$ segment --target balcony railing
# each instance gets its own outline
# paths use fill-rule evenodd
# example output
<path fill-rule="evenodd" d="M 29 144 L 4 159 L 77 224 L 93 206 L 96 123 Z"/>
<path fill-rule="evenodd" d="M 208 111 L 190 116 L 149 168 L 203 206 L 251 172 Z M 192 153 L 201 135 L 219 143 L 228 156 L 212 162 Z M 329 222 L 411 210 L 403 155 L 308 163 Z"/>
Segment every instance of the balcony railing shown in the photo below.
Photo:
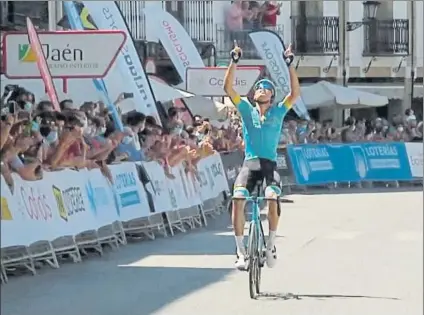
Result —
<path fill-rule="evenodd" d="M 168 54 L 162 44 L 153 42 L 147 42 L 136 40 L 135 42 L 136 48 L 141 58 L 143 59 L 147 58 L 155 60 L 156 62 L 165 61 L 169 61 L 170 59 Z M 194 44 L 203 60 L 207 60 L 214 56 L 214 47 L 213 42 L 201 42 L 196 40 L 192 38 Z M 211 64 L 206 66 L 213 66 Z"/>
<path fill-rule="evenodd" d="M 0 30 L 5 31 L 21 31 L 26 30 L 26 17 L 30 17 L 36 28 L 43 30 L 48 30 L 48 1 L 2 1 L 0 7 Z"/>
<path fill-rule="evenodd" d="M 213 41 L 213 1 L 162 1 L 162 7 L 177 19 L 193 39 L 204 42 Z M 146 31 L 145 18 L 143 12 L 145 5 L 145 1 L 117 1 L 134 39 L 139 40 L 146 40 Z"/>
<path fill-rule="evenodd" d="M 234 40 L 236 40 L 238 45 L 242 48 L 243 54 L 243 59 L 261 59 L 254 45 L 249 36 L 249 32 L 252 30 L 245 30 L 233 32 L 229 31 L 224 25 L 216 25 L 216 37 L 215 41 L 216 45 L 217 57 L 219 59 L 229 59 L 229 53 L 233 47 L 234 43 Z M 272 30 L 278 34 L 283 35 L 283 25 L 278 25 L 272 28 L 267 27 L 268 30 Z"/>
<path fill-rule="evenodd" d="M 295 51 L 299 54 L 300 53 L 306 55 L 314 55 L 335 54 L 339 52 L 339 18 L 334 16 L 317 17 L 305 16 L 307 17 L 299 16 L 292 16 L 292 40 Z"/>
<path fill-rule="evenodd" d="M 373 19 L 368 22 L 364 25 L 364 47 L 363 56 L 389 55 L 409 55 L 409 21 L 406 19 L 382 20 Z"/>

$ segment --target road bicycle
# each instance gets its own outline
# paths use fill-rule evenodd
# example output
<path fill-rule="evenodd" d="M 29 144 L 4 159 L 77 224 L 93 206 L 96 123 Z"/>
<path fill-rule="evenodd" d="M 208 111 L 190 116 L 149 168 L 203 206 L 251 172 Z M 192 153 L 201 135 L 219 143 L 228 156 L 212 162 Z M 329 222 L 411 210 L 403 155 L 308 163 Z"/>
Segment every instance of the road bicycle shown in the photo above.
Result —
<path fill-rule="evenodd" d="M 249 225 L 249 230 L 247 248 L 247 270 L 249 274 L 249 288 L 250 296 L 253 300 L 260 294 L 261 274 L 261 270 L 265 263 L 266 259 L 266 242 L 263 230 L 263 228 L 260 216 L 260 204 L 264 201 L 268 200 L 266 197 L 262 196 L 263 190 L 261 188 L 262 182 L 259 182 L 256 187 L 256 195 L 255 193 L 248 197 L 233 197 L 233 200 L 246 200 L 246 204 L 245 207 L 250 207 L 251 213 L 251 217 Z M 280 202 L 278 197 L 277 202 Z"/>

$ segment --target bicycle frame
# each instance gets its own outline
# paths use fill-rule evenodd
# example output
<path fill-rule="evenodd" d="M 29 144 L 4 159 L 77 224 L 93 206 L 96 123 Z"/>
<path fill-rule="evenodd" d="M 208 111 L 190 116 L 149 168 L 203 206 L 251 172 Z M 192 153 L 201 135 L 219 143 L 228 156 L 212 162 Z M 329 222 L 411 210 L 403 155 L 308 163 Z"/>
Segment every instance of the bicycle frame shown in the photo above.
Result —
<path fill-rule="evenodd" d="M 266 246 L 264 233 L 260 217 L 260 210 L 259 203 L 265 198 L 261 197 L 248 197 L 245 202 L 249 202 L 253 203 L 252 208 L 251 218 L 249 226 L 249 230 L 247 252 L 248 266 L 247 270 L 249 273 L 249 284 L 250 298 L 255 299 L 260 291 L 261 273 L 261 269 L 264 265 L 265 261 L 265 250 Z"/>
<path fill-rule="evenodd" d="M 258 248 L 259 252 L 262 252 L 263 249 L 266 248 L 265 238 L 263 230 L 262 223 L 260 217 L 260 210 L 259 203 L 266 199 L 263 197 L 247 197 L 246 200 L 247 204 L 248 202 L 252 203 L 252 211 L 250 223 L 254 225 L 255 231 L 256 232 Z M 249 233 L 248 238 L 248 245 L 251 237 L 251 233 Z"/>

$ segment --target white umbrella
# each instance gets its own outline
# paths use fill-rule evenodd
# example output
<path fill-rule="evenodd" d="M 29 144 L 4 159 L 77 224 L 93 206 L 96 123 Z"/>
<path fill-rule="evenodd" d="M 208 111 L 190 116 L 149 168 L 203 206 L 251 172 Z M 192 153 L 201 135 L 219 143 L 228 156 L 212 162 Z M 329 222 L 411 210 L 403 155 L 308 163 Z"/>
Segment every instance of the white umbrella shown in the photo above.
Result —
<path fill-rule="evenodd" d="M 308 109 L 331 107 L 335 107 L 344 109 L 353 108 L 376 107 L 384 106 L 388 104 L 388 97 L 378 95 L 330 83 L 326 81 L 322 81 L 312 85 L 301 88 L 301 96 Z"/>
<path fill-rule="evenodd" d="M 206 117 L 212 120 L 216 120 L 221 121 L 227 119 L 227 110 L 228 106 L 212 99 L 197 95 L 196 96 L 183 100 L 193 115 L 199 115 L 206 118 Z"/>
<path fill-rule="evenodd" d="M 164 83 L 158 81 L 153 77 L 149 76 L 149 77 L 153 92 L 155 96 L 156 100 L 163 103 L 175 100 L 175 99 L 188 98 L 192 97 L 195 95 L 190 93 L 170 86 Z"/>

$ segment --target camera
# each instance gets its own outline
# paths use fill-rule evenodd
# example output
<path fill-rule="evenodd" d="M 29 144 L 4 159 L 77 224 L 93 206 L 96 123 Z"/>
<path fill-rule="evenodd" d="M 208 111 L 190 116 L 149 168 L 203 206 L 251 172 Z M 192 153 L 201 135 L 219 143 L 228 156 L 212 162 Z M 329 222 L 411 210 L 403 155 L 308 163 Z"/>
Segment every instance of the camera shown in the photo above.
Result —
<path fill-rule="evenodd" d="M 5 97 L 12 91 L 14 91 L 18 89 L 19 87 L 19 85 L 15 85 L 9 84 L 10 85 L 6 85 L 4 89 L 3 96 L 4 97 Z"/>

